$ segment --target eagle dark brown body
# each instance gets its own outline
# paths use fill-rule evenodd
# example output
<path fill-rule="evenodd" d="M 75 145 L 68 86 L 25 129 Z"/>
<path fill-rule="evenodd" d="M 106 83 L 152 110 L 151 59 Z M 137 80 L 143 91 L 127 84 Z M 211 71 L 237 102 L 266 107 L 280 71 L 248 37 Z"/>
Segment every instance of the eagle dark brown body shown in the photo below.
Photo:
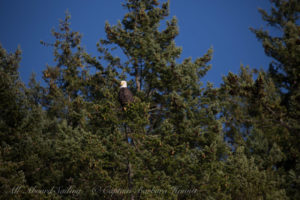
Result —
<path fill-rule="evenodd" d="M 134 101 L 133 95 L 131 91 L 126 87 L 122 87 L 121 89 L 120 87 L 119 96 L 119 101 L 121 105 L 123 108 L 126 107 L 126 106 Z"/>

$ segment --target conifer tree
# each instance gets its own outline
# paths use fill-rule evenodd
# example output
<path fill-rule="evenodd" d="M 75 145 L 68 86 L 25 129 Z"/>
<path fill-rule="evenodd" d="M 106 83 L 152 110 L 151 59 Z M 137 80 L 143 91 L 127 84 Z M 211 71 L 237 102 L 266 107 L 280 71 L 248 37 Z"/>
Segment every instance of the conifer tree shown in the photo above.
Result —
<path fill-rule="evenodd" d="M 283 37 L 275 37 L 262 30 L 253 30 L 263 42 L 267 54 L 275 58 L 268 73 L 242 66 L 239 74 L 228 73 L 220 87 L 215 89 L 210 82 L 204 88 L 201 79 L 210 68 L 209 63 L 212 57 L 212 49 L 202 56 L 193 60 L 189 58 L 177 61 L 181 54 L 181 49 L 175 45 L 175 38 L 179 34 L 176 17 L 169 19 L 169 2 L 160 3 L 156 0 L 126 0 L 123 5 L 128 12 L 117 25 L 105 24 L 106 37 L 97 44 L 99 56 L 95 57 L 89 54 L 81 47 L 81 34 L 71 30 L 69 13 L 60 23 L 59 29 L 51 31 L 56 41 L 52 44 L 41 42 L 46 46 L 53 47 L 55 66 L 47 66 L 42 75 L 47 86 L 41 86 L 32 75 L 27 89 L 20 79 L 18 73 L 20 58 L 20 49 L 10 55 L 0 45 L 0 135 L 0 189 L 6 191 L 2 196 L 7 199 L 172 199 L 298 199 L 299 174 L 298 127 L 297 121 L 299 104 L 297 100 L 299 93 L 298 53 L 299 28 L 298 21 L 299 6 L 297 1 L 273 0 L 274 6 L 270 15 L 262 11 L 264 18 L 272 25 L 282 27 Z M 121 80 L 127 80 L 135 100 L 124 110 L 118 101 L 119 84 Z M 31 189 L 50 189 L 54 187 L 54 193 L 41 192 L 37 193 L 22 192 Z M 119 48 L 125 56 L 116 56 L 114 48 Z M 71 188 L 79 193 L 65 193 L 61 190 Z M 15 186 L 21 186 L 21 193 L 13 193 Z M 166 20 L 165 27 L 160 25 Z"/>
<path fill-rule="evenodd" d="M 264 19 L 270 26 L 275 29 L 276 34 L 269 33 L 269 32 L 262 29 L 252 29 L 252 30 L 260 41 L 262 41 L 263 46 L 267 55 L 274 59 L 273 60 L 269 68 L 269 72 L 281 97 L 280 103 L 284 108 L 279 112 L 271 107 L 265 108 L 276 117 L 280 124 L 282 124 L 286 129 L 286 138 L 281 142 L 281 147 L 285 155 L 285 160 L 277 167 L 282 167 L 285 169 L 288 185 L 286 186 L 288 191 L 292 198 L 299 196 L 299 183 L 296 178 L 299 177 L 299 160 L 300 156 L 299 149 L 299 134 L 300 128 L 299 124 L 300 116 L 300 57 L 300 51 L 299 47 L 300 43 L 300 27 L 299 23 L 300 13 L 300 3 L 296 0 L 275 0 L 271 2 L 273 6 L 270 13 L 261 9 L 260 11 Z"/>
<path fill-rule="evenodd" d="M 44 73 L 44 79 L 48 85 L 43 90 L 42 106 L 46 107 L 47 117 L 47 122 L 44 127 L 44 139 L 50 151 L 42 151 L 46 158 L 45 162 L 50 173 L 46 173 L 46 182 L 42 185 L 45 187 L 55 186 L 57 190 L 64 188 L 72 187 L 80 193 L 75 197 L 88 199 L 93 198 L 108 198 L 106 194 L 96 191 L 111 184 L 112 181 L 106 169 L 107 154 L 105 143 L 97 130 L 93 128 L 94 122 L 94 117 L 98 110 L 99 105 L 95 98 L 94 86 L 98 84 L 92 81 L 98 77 L 97 74 L 93 76 L 89 73 L 88 64 L 91 61 L 80 45 L 81 43 L 81 35 L 77 32 L 72 31 L 70 27 L 70 16 L 67 12 L 65 19 L 60 21 L 59 31 L 51 31 L 56 40 L 54 44 L 41 43 L 45 45 L 54 47 L 54 60 L 58 63 L 53 67 L 48 66 Z M 71 199 L 73 194 L 59 194 L 60 198 L 66 197 Z M 98 130 L 102 130 L 106 127 L 97 126 Z"/>
<path fill-rule="evenodd" d="M 176 17 L 167 22 L 165 30 L 159 31 L 160 22 L 169 15 L 169 3 L 162 3 L 161 7 L 157 1 L 141 0 L 129 0 L 123 5 L 128 11 L 123 20 L 114 27 L 107 23 L 105 27 L 108 39 L 100 41 L 102 45 L 116 45 L 120 47 L 127 59 L 121 66 L 122 72 L 130 82 L 131 88 L 141 103 L 135 103 L 136 108 L 142 106 L 147 112 L 143 115 L 136 115 L 135 108 L 125 115 L 125 121 L 131 129 L 135 129 L 131 135 L 132 140 L 136 148 L 132 150 L 131 156 L 132 160 L 133 176 L 131 180 L 133 185 L 132 190 L 139 188 L 150 189 L 154 187 L 168 191 L 166 195 L 141 193 L 133 197 L 162 199 L 183 198 L 191 198 L 196 199 L 204 195 L 199 193 L 175 193 L 173 188 L 202 190 L 206 182 L 203 177 L 207 173 L 212 173 L 212 167 L 217 166 L 221 159 L 226 153 L 226 148 L 221 135 L 221 124 L 216 120 L 216 116 L 211 112 L 208 98 L 202 96 L 201 79 L 210 67 L 207 63 L 211 60 L 212 49 L 203 56 L 195 60 L 186 59 L 181 63 L 177 63 L 176 59 L 180 57 L 181 49 L 175 45 L 174 40 L 178 33 Z M 149 122 L 137 128 L 136 116 L 142 116 L 143 121 L 148 118 Z M 214 186 L 206 188 L 206 198 L 213 195 Z"/>
<path fill-rule="evenodd" d="M 56 40 L 53 45 L 44 42 L 40 42 L 45 45 L 49 45 L 54 47 L 54 59 L 57 63 L 55 67 L 47 66 L 46 70 L 43 73 L 43 78 L 48 85 L 46 97 L 42 105 L 47 108 L 50 115 L 59 119 L 67 119 L 68 123 L 74 127 L 78 126 L 83 127 L 85 123 L 85 118 L 86 116 L 83 97 L 85 90 L 85 83 L 88 75 L 88 71 L 85 67 L 83 59 L 84 52 L 82 47 L 80 46 L 81 40 L 81 35 L 77 32 L 70 30 L 70 16 L 67 11 L 65 19 L 60 21 L 59 31 L 52 30 L 52 33 Z"/>
<path fill-rule="evenodd" d="M 1 152 L 0 157 L 0 161 L 1 191 L 3 191 L 3 195 L 8 198 L 9 196 L 8 191 L 11 191 L 17 183 L 25 183 L 25 178 L 24 173 L 20 168 L 22 167 L 22 163 L 19 158 L 18 160 L 13 157 L 20 157 L 13 148 L 14 143 L 18 142 L 20 133 L 15 130 L 22 125 L 24 120 L 26 116 L 23 109 L 19 109 L 23 107 L 19 102 L 23 100 L 22 92 L 19 91 L 24 87 L 20 82 L 19 77 L 18 70 L 20 59 L 20 52 L 19 48 L 14 54 L 8 54 L 2 46 L 0 46 L 0 77 L 1 75 L 0 84 L 0 94 L 1 98 L 0 103 L 1 108 L 0 123 Z"/>
<path fill-rule="evenodd" d="M 287 133 L 286 127 L 266 108 L 271 107 L 274 111 L 281 112 L 283 108 L 280 104 L 280 95 L 276 92 L 276 88 L 272 80 L 264 71 L 250 70 L 249 67 L 241 67 L 241 71 L 238 75 L 231 73 L 223 78 L 224 82 L 219 89 L 212 89 L 211 93 L 217 93 L 220 109 L 220 116 L 224 125 L 225 140 L 230 144 L 234 153 L 241 149 L 245 150 L 235 154 L 240 158 L 233 157 L 228 159 L 230 164 L 231 159 L 237 160 L 233 164 L 237 164 L 236 168 L 239 168 L 237 163 L 245 161 L 253 166 L 254 171 L 249 171 L 245 177 L 249 184 L 256 184 L 255 181 L 261 181 L 260 186 L 265 189 L 261 191 L 253 191 L 249 198 L 261 198 L 261 192 L 270 199 L 275 198 L 286 199 L 285 188 L 281 186 L 285 184 L 280 173 L 282 170 L 276 167 L 285 159 L 284 150 L 281 145 Z M 262 180 L 257 180 L 258 176 L 266 176 L 269 178 Z M 259 73 L 255 81 L 254 77 L 254 73 Z M 234 174 L 233 172 L 232 176 L 241 176 L 241 174 Z M 247 188 L 243 188 L 245 192 L 249 193 Z M 236 191 L 231 191 L 235 194 Z"/>
<path fill-rule="evenodd" d="M 18 48 L 15 53 L 7 53 L 5 49 L 0 45 L 0 105 L 1 109 L 0 120 L 0 172 L 1 198 L 6 199 L 43 198 L 46 197 L 42 194 L 33 194 L 25 192 L 29 189 L 32 183 L 33 172 L 35 172 L 39 167 L 38 150 L 39 142 L 41 141 L 37 130 L 41 121 L 39 118 L 40 116 L 38 111 L 33 108 L 27 96 L 27 89 L 20 79 L 18 70 L 21 59 L 21 50 Z"/>

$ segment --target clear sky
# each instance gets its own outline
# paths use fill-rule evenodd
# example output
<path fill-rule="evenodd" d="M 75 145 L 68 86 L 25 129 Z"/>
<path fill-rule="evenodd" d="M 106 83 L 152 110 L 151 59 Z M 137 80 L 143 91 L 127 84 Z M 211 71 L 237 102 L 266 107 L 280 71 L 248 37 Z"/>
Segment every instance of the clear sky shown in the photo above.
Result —
<path fill-rule="evenodd" d="M 177 45 L 182 47 L 183 51 L 182 58 L 191 57 L 194 59 L 201 56 L 211 47 L 214 49 L 213 60 L 211 61 L 212 67 L 203 81 L 209 81 L 217 85 L 220 84 L 223 75 L 226 75 L 229 71 L 237 73 L 241 64 L 248 65 L 253 68 L 262 68 L 267 69 L 270 59 L 265 54 L 260 42 L 258 42 L 255 36 L 249 29 L 249 27 L 259 28 L 266 25 L 257 9 L 262 8 L 268 10 L 270 9 L 270 4 L 268 0 L 170 0 L 170 16 L 176 16 L 179 22 L 179 35 L 175 40 Z M 20 72 L 22 80 L 27 83 L 31 73 L 36 72 L 38 80 L 41 80 L 42 72 L 45 68 L 47 64 L 53 64 L 52 48 L 41 46 L 40 40 L 47 42 L 52 42 L 51 29 L 58 26 L 58 20 L 64 18 L 67 8 L 72 15 L 71 24 L 72 30 L 77 31 L 83 34 L 82 44 L 86 48 L 87 52 L 97 56 L 96 43 L 101 39 L 105 38 L 104 25 L 106 20 L 113 25 L 117 23 L 117 20 L 121 20 L 127 11 L 120 4 L 125 1 L 112 0 L 0 0 L 0 44 L 10 52 L 14 51 L 19 44 L 23 52 Z"/>

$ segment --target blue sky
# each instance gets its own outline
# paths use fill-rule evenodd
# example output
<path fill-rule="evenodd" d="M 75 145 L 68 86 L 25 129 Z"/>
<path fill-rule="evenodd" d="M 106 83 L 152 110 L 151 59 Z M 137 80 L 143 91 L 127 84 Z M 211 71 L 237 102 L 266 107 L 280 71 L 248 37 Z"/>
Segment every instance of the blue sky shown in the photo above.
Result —
<path fill-rule="evenodd" d="M 270 59 L 265 54 L 260 42 L 258 42 L 254 34 L 250 32 L 249 27 L 259 28 L 266 25 L 257 10 L 259 8 L 269 10 L 270 6 L 269 0 L 170 0 L 170 16 L 176 16 L 179 23 L 179 35 L 175 40 L 177 45 L 183 48 L 182 58 L 190 57 L 194 60 L 195 58 L 200 57 L 212 46 L 214 50 L 213 59 L 211 62 L 212 68 L 205 77 L 203 81 L 209 81 L 217 85 L 221 83 L 223 74 L 224 76 L 230 71 L 236 73 L 238 72 L 241 64 L 248 65 L 253 68 L 262 68 L 267 69 Z M 65 12 L 68 9 L 72 16 L 71 23 L 72 30 L 78 31 L 83 34 L 82 44 L 86 48 L 87 52 L 97 56 L 96 45 L 100 38 L 105 38 L 104 25 L 106 20 L 113 25 L 123 18 L 126 11 L 120 4 L 124 1 L 110 0 L 25 0 L 0 0 L 0 44 L 10 52 L 14 51 L 19 45 L 23 51 L 20 72 L 22 80 L 27 83 L 31 73 L 36 72 L 38 80 L 41 80 L 42 72 L 45 68 L 47 64 L 53 64 L 52 48 L 41 46 L 40 40 L 47 42 L 52 42 L 51 29 L 58 26 L 58 20 L 64 18 Z"/>

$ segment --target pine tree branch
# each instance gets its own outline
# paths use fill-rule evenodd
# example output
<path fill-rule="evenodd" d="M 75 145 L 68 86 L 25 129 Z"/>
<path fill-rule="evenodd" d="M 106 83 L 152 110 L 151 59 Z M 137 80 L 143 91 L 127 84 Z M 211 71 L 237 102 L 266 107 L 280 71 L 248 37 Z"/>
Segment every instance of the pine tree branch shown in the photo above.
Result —
<path fill-rule="evenodd" d="M 283 126 L 289 130 L 290 131 L 292 131 L 293 128 L 288 124 L 284 122 L 282 118 L 280 116 L 278 121 L 278 119 L 275 120 L 278 122 Z M 265 109 L 267 110 L 274 116 L 279 115 L 274 112 L 274 111 L 264 104 L 262 104 Z"/>

